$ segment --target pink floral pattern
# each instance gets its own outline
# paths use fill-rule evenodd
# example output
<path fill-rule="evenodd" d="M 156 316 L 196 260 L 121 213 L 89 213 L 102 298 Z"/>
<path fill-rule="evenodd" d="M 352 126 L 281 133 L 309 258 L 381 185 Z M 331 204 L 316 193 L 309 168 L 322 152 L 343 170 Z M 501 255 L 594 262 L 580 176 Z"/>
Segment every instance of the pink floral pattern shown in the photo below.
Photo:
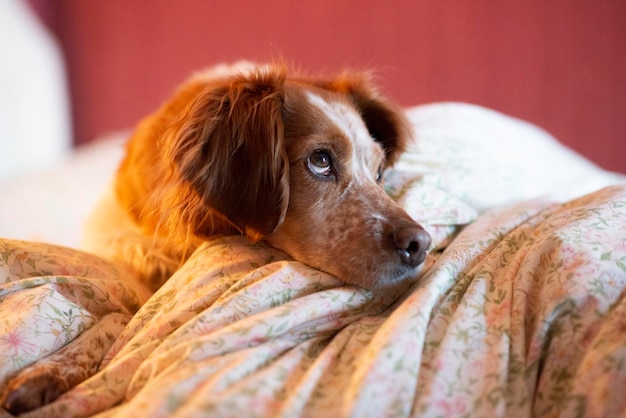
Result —
<path fill-rule="evenodd" d="M 0 240 L 0 383 L 22 368 L 55 351 L 75 338 L 83 331 L 93 325 L 102 316 L 112 311 L 128 314 L 129 319 L 147 297 L 148 293 L 134 286 L 132 281 L 123 282 L 119 278 L 132 277 L 131 273 L 119 267 L 87 254 L 61 247 L 45 244 L 11 240 Z"/>

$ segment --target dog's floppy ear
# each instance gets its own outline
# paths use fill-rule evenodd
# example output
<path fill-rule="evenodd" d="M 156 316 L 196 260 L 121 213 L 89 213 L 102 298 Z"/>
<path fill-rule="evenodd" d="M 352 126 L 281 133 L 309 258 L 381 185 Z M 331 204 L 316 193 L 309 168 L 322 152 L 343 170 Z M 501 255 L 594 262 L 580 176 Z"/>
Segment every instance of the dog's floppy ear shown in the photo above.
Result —
<path fill-rule="evenodd" d="M 326 85 L 325 88 L 347 94 L 359 110 L 369 132 L 375 140 L 381 144 L 386 154 L 387 166 L 392 166 L 404 151 L 412 136 L 411 129 L 402 109 L 378 93 L 371 80 L 372 76 L 368 73 L 346 72 Z"/>
<path fill-rule="evenodd" d="M 226 77 L 222 82 L 208 84 L 191 103 L 184 114 L 169 130 L 164 141 L 166 158 L 170 161 L 172 171 L 177 172 L 182 181 L 189 185 L 187 196 L 181 196 L 178 203 L 179 220 L 192 223 L 190 232 L 202 236 L 225 233 L 223 224 L 240 231 L 256 241 L 273 232 L 284 220 L 288 202 L 288 162 L 284 142 L 284 129 L 282 117 L 284 94 L 285 72 L 279 68 L 263 67 L 258 69 Z"/>

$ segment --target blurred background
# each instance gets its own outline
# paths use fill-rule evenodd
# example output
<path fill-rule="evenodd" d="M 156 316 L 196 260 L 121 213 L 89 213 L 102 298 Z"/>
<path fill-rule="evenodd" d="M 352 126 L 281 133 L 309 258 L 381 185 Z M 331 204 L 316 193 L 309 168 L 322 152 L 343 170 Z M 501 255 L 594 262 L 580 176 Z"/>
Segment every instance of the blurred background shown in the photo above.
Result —
<path fill-rule="evenodd" d="M 139 119 L 157 108 L 190 73 L 212 64 L 243 59 L 265 61 L 281 58 L 313 73 L 331 74 L 345 67 L 375 69 L 382 91 L 405 106 L 441 101 L 462 101 L 478 104 L 533 122 L 557 137 L 560 141 L 606 169 L 626 173 L 626 4 L 624 0 L 519 1 L 497 0 L 438 1 L 314 0 L 303 1 L 281 0 L 119 0 L 97 1 L 71 0 L 1 0 L 0 15 L 0 177 L 50 163 L 76 145 L 87 143 L 111 132 L 132 129 Z"/>

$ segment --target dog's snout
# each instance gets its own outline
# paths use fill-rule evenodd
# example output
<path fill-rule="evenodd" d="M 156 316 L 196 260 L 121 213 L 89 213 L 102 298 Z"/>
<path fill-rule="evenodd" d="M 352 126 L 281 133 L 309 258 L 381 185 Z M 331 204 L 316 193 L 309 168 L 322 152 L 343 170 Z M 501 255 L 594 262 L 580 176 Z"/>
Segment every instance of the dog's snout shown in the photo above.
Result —
<path fill-rule="evenodd" d="M 393 236 L 394 244 L 402 262 L 408 266 L 415 267 L 422 263 L 426 256 L 426 252 L 431 244 L 431 237 L 425 230 L 419 227 L 412 226 L 400 229 L 395 232 Z"/>

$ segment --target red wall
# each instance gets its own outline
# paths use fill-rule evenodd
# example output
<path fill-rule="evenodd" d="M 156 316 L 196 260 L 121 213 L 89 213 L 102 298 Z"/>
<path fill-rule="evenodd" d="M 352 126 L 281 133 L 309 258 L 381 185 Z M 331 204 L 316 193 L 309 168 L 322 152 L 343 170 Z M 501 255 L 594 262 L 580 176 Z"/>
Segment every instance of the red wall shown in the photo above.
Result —
<path fill-rule="evenodd" d="M 563 142 L 608 169 L 626 172 L 626 4 L 623 0 L 519 1 L 437 1 L 317 0 L 313 1 L 179 0 L 119 0 L 97 1 L 71 0 L 31 0 L 59 38 L 66 55 L 71 86 L 76 140 L 83 143 L 103 132 L 133 126 L 139 118 L 156 108 L 182 79 L 195 70 L 214 63 L 241 59 L 266 60 L 279 55 L 311 71 L 333 71 L 345 67 L 377 69 L 384 90 L 403 105 L 449 100 L 475 102 L 542 125 Z"/>

